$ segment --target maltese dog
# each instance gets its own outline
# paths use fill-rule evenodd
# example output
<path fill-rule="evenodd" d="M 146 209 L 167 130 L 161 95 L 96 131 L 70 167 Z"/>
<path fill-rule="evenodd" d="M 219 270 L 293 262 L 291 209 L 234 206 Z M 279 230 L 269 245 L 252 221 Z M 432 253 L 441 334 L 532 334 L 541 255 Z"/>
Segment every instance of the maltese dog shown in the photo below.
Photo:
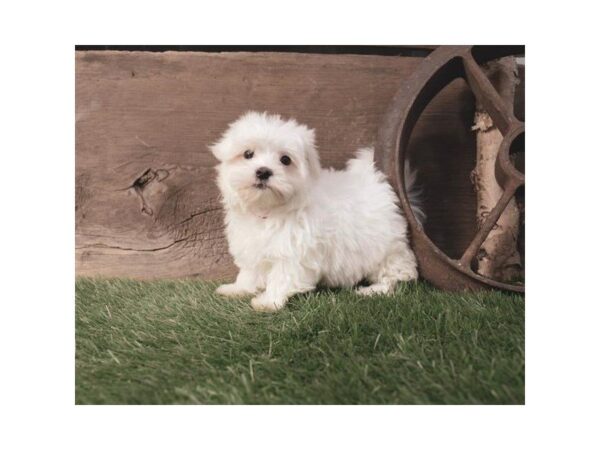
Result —
<path fill-rule="evenodd" d="M 225 296 L 255 295 L 251 303 L 254 310 L 275 311 L 281 309 L 294 294 L 310 291 L 320 284 L 330 287 L 353 287 L 363 280 L 370 282 L 369 286 L 358 288 L 357 293 L 366 295 L 391 293 L 398 281 L 414 280 L 418 277 L 416 258 L 409 245 L 406 221 L 397 205 L 397 197 L 383 174 L 374 167 L 373 149 L 361 149 L 342 171 L 321 168 L 316 148 L 314 131 L 292 120 L 284 120 L 278 115 L 249 112 L 230 125 L 220 140 L 210 147 L 219 162 L 217 182 L 222 194 L 229 250 L 239 271 L 234 283 L 221 285 L 216 292 Z"/>

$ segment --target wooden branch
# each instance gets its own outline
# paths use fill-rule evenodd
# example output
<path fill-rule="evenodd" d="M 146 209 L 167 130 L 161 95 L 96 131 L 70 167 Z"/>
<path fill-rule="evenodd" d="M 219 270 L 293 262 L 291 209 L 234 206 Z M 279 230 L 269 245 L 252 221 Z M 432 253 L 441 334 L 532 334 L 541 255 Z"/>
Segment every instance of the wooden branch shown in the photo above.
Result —
<path fill-rule="evenodd" d="M 507 281 L 522 276 L 522 270 L 521 257 L 517 249 L 517 242 L 519 230 L 519 210 L 514 199 L 510 199 L 506 208 L 481 246 L 476 256 L 478 273 L 487 277 Z M 502 197 L 503 190 L 496 180 L 495 171 L 496 159 L 503 136 L 494 124 L 490 116 L 478 102 L 475 116 L 473 130 L 477 130 L 477 157 L 476 166 L 472 173 L 472 179 L 477 195 L 477 219 L 479 224 L 483 223 L 490 212 Z M 501 96 L 512 105 L 514 101 L 516 87 L 518 82 L 516 61 L 514 57 L 508 57 L 489 63 L 485 69 L 487 74 Z"/>

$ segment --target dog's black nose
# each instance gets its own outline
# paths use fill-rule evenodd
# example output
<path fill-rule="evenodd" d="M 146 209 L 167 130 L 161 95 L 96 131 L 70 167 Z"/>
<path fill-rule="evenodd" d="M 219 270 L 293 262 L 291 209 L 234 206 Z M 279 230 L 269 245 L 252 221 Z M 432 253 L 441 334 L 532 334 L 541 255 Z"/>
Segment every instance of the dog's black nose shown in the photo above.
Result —
<path fill-rule="evenodd" d="M 256 175 L 258 179 L 263 180 L 263 181 L 268 179 L 269 177 L 273 175 L 273 173 L 269 168 L 265 167 L 261 167 L 256 170 Z"/>

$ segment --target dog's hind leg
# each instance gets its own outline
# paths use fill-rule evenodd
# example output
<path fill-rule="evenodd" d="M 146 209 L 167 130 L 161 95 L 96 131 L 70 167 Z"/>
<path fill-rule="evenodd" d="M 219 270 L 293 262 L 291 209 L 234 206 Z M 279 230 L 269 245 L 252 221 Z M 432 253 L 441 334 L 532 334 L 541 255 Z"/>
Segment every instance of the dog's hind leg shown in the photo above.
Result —
<path fill-rule="evenodd" d="M 393 285 L 390 285 L 386 283 L 375 283 L 368 286 L 359 287 L 356 291 L 359 295 L 368 296 L 379 294 L 386 294 L 390 293 L 393 289 Z"/>
<path fill-rule="evenodd" d="M 406 242 L 398 242 L 388 254 L 378 271 L 368 278 L 374 283 L 369 286 L 358 288 L 356 293 L 367 296 L 378 294 L 387 294 L 391 293 L 399 281 L 408 281 L 417 279 L 418 275 L 415 255 Z"/>

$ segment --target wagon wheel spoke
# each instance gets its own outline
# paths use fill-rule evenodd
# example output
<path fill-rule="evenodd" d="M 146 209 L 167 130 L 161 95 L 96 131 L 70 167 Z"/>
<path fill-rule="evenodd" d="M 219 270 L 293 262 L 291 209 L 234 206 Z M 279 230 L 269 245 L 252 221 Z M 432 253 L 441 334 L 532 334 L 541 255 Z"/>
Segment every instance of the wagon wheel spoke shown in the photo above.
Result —
<path fill-rule="evenodd" d="M 459 264 L 466 268 L 470 267 L 471 262 L 474 257 L 504 211 L 520 185 L 521 184 L 512 182 L 508 185 L 503 194 L 480 227 L 475 236 L 465 251 L 459 261 Z"/>
<path fill-rule="evenodd" d="M 512 101 L 503 100 L 502 91 L 496 89 L 478 62 L 484 63 L 501 57 L 524 54 L 524 46 L 493 46 L 486 48 L 471 46 L 441 46 L 423 61 L 420 69 L 415 72 L 411 78 L 401 85 L 392 102 L 380 129 L 377 147 L 380 161 L 391 161 L 390 178 L 399 196 L 413 235 L 413 245 L 421 270 L 421 275 L 439 287 L 452 290 L 477 289 L 484 287 L 500 288 L 516 292 L 524 292 L 524 284 L 516 284 L 482 276 L 472 271 L 470 267 L 471 262 L 505 210 L 519 187 L 524 186 L 524 176 L 514 166 L 511 156 L 511 146 L 516 137 L 524 133 L 524 124 L 514 116 Z M 426 106 L 431 100 L 457 77 L 462 77 L 467 83 L 481 106 L 485 109 L 504 138 L 502 160 L 496 159 L 496 180 L 505 189 L 499 200 L 481 224 L 478 231 L 460 259 L 454 259 L 439 248 L 419 223 L 412 212 L 407 194 L 400 182 L 403 178 L 401 161 L 406 160 L 413 131 Z"/>
<path fill-rule="evenodd" d="M 465 78 L 474 94 L 485 110 L 491 117 L 495 125 L 502 134 L 506 135 L 512 125 L 520 122 L 515 118 L 512 106 L 504 101 L 492 84 L 485 73 L 470 53 L 463 56 L 463 62 Z"/>

